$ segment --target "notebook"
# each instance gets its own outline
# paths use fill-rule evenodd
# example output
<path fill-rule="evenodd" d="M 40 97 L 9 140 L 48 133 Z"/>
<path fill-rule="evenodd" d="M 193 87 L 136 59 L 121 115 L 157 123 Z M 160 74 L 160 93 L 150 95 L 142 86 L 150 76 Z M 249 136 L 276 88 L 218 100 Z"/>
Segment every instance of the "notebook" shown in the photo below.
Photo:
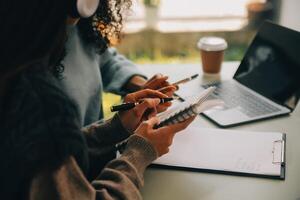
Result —
<path fill-rule="evenodd" d="M 280 179 L 285 179 L 285 142 L 286 135 L 278 132 L 261 132 L 239 131 L 212 129 L 194 127 L 190 127 L 175 136 L 173 143 L 168 154 L 164 155 L 156 160 L 152 166 L 156 167 L 171 168 L 225 174 L 262 177 Z"/>
<path fill-rule="evenodd" d="M 206 110 L 219 106 L 221 108 L 224 104 L 224 102 L 220 100 L 207 100 L 208 97 L 212 94 L 215 89 L 215 87 L 209 87 L 200 93 L 199 95 L 187 97 L 185 101 L 181 103 L 181 101 L 176 103 L 170 108 L 164 112 L 158 114 L 157 116 L 159 119 L 159 123 L 153 127 L 155 128 L 159 128 L 163 126 L 164 126 L 181 122 L 191 117 L 199 114 Z M 116 149 L 120 152 L 122 152 L 126 146 L 127 142 L 127 139 L 116 145 Z"/>
<path fill-rule="evenodd" d="M 157 128 L 167 125 L 173 124 L 184 121 L 185 120 L 195 115 L 197 115 L 205 111 L 214 107 L 220 106 L 220 107 L 224 105 L 224 102 L 220 100 L 216 99 L 211 100 L 207 100 L 208 97 L 214 92 L 216 88 L 214 87 L 209 87 L 196 96 L 191 96 L 186 98 L 184 102 L 181 102 L 170 108 L 166 111 L 159 114 L 158 113 L 157 118 L 158 116 L 160 123 L 154 127 Z"/>

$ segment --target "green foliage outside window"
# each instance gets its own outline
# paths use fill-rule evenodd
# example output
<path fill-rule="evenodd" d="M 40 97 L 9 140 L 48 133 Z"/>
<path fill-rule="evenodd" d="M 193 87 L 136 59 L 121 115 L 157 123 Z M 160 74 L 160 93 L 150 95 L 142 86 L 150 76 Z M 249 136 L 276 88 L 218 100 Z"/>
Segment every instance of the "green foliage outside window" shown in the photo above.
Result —
<path fill-rule="evenodd" d="M 149 6 L 155 7 L 159 6 L 160 2 L 160 0 L 143 0 L 144 4 L 144 5 Z"/>

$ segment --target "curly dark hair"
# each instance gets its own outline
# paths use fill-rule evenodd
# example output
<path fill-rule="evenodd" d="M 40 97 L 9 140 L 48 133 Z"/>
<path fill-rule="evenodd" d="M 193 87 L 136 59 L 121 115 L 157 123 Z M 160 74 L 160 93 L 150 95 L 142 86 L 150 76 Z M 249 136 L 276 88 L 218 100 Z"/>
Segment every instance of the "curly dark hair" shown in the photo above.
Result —
<path fill-rule="evenodd" d="M 79 34 L 87 44 L 93 46 L 99 54 L 105 51 L 109 46 L 117 44 L 121 38 L 121 33 L 123 26 L 124 15 L 130 8 L 132 4 L 132 0 L 101 0 L 98 8 L 96 12 L 92 17 L 85 19 L 81 19 L 78 24 Z"/>
<path fill-rule="evenodd" d="M 59 76 L 63 73 L 64 68 L 61 62 L 65 54 L 65 44 L 67 35 L 66 30 L 66 21 L 69 10 L 71 6 L 71 1 L 51 0 L 31 0 L 27 1 L 11 0 L 0 1 L 0 22 L 1 26 L 0 37 L 0 52 L 1 56 L 0 67 L 0 94 L 3 87 L 9 79 L 19 72 L 26 68 L 31 66 L 31 64 L 48 56 L 50 57 L 50 65 L 54 73 Z M 90 45 L 94 46 L 97 52 L 101 53 L 109 46 L 120 40 L 123 20 L 124 12 L 130 8 L 132 3 L 131 0 L 101 0 L 98 8 L 96 12 L 92 17 L 85 19 L 81 19 L 78 25 L 80 34 L 84 41 Z"/>

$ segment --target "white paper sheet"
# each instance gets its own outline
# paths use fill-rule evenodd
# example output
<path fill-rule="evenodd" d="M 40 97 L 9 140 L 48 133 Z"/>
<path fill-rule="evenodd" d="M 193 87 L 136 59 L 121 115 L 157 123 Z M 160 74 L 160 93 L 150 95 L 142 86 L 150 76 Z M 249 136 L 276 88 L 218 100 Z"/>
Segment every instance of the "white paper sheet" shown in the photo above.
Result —
<path fill-rule="evenodd" d="M 154 163 L 159 164 L 200 169 L 206 169 L 256 174 L 275 176 L 280 176 L 281 172 L 281 163 L 274 163 L 274 161 L 281 161 L 284 149 L 280 142 L 275 141 L 282 141 L 283 137 L 283 133 L 273 132 L 260 132 L 236 131 L 216 129 L 211 129 L 192 127 L 190 127 L 185 130 L 177 134 L 175 137 L 169 153 L 156 160 Z"/>

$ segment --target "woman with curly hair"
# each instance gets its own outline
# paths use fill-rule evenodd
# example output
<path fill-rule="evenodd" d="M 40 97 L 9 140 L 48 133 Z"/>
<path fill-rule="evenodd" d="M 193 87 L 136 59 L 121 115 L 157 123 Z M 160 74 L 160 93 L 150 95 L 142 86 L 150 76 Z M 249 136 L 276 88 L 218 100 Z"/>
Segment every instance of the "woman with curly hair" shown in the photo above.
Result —
<path fill-rule="evenodd" d="M 65 43 L 68 39 L 68 22 L 75 21 L 67 16 L 91 18 L 99 5 L 105 4 L 106 0 L 72 0 L 0 0 L 0 22 L 1 26 L 0 39 L 0 144 L 0 193 L 1 199 L 23 200 L 94 199 L 141 199 L 140 189 L 143 184 L 143 174 L 147 166 L 157 157 L 167 153 L 175 133 L 185 128 L 193 119 L 177 124 L 156 129 L 152 127 L 159 122 L 155 116 L 160 99 L 167 96 L 163 93 L 148 89 L 126 95 L 124 101 L 141 103 L 131 110 L 119 112 L 111 119 L 99 124 L 95 124 L 87 128 L 83 128 L 82 117 L 84 102 L 91 97 L 91 93 L 96 92 L 86 87 L 86 93 L 81 93 L 82 100 L 69 95 L 63 81 L 70 79 L 81 81 L 86 73 L 65 75 L 63 59 L 69 53 Z M 116 145 L 124 139 L 128 139 L 120 157 L 111 161 L 102 169 L 98 164 L 102 159 L 106 160 L 106 153 L 114 150 Z M 104 10 L 99 26 L 109 26 L 114 21 L 106 17 L 112 15 L 110 11 L 106 14 Z M 111 34 L 102 33 L 103 51 L 109 43 Z M 116 5 L 122 5 L 122 1 L 115 1 L 121 3 Z"/>
<path fill-rule="evenodd" d="M 147 88 L 152 89 L 159 89 L 169 85 L 167 82 L 167 77 L 160 75 L 155 76 L 147 82 L 144 75 L 140 72 L 134 64 L 123 56 L 118 53 L 115 49 L 111 47 L 121 40 L 121 33 L 124 17 L 126 13 L 130 8 L 131 4 L 131 0 L 102 0 L 100 5 L 93 16 L 88 18 L 79 18 L 73 14 L 73 19 L 69 18 L 68 33 L 68 38 L 66 46 L 66 56 L 63 61 L 64 71 L 62 81 L 67 93 L 75 99 L 80 107 L 81 115 L 81 121 L 83 125 L 87 125 L 103 118 L 101 103 L 102 103 L 102 92 L 105 91 L 121 95 Z M 175 90 L 172 86 L 161 90 L 170 96 Z M 85 95 L 87 99 L 81 98 Z M 76 76 L 80 76 L 79 80 Z"/>
<path fill-rule="evenodd" d="M 172 95 L 176 88 L 169 85 L 165 76 L 157 75 L 147 81 L 134 64 L 121 55 L 112 47 L 116 42 L 121 40 L 121 33 L 124 17 L 130 8 L 131 4 L 131 0 L 101 0 L 101 2 L 92 16 L 87 18 L 82 18 L 75 11 L 68 17 L 67 24 L 67 37 L 65 51 L 65 56 L 58 70 L 60 73 L 60 80 L 61 87 L 75 102 L 79 109 L 80 120 L 82 127 L 103 119 L 102 104 L 102 91 L 112 92 L 121 95 L 125 95 L 130 92 L 134 92 L 140 89 L 159 89 L 168 96 Z M 91 166 L 98 166 L 95 170 L 90 169 L 90 173 L 96 175 L 105 164 L 116 156 L 116 151 L 105 151 L 105 155 L 97 153 L 93 153 L 90 158 Z M 158 106 L 158 111 L 160 112 L 170 106 L 170 102 Z"/>

